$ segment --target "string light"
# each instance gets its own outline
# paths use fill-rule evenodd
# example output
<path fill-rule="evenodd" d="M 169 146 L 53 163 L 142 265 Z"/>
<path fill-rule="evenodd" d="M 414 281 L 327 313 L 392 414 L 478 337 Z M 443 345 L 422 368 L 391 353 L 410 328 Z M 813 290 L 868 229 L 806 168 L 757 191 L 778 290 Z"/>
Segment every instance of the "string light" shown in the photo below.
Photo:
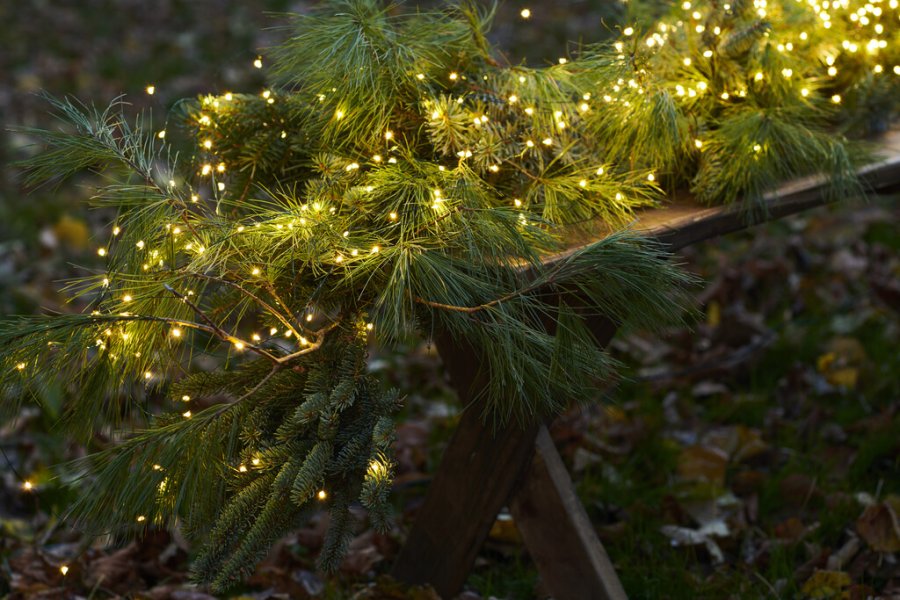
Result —
<path fill-rule="evenodd" d="M 531 10 L 527 8 L 525 8 L 520 11 L 520 16 L 524 19 L 529 19 L 531 16 Z"/>
<path fill-rule="evenodd" d="M 64 564 L 65 565 L 61 565 L 59 569 L 60 573 L 64 576 L 66 576 L 69 571 L 69 567 L 68 566 Z"/>
<path fill-rule="evenodd" d="M 324 501 L 327 497 L 327 492 L 323 489 L 317 493 L 317 497 L 320 501 Z"/>
<path fill-rule="evenodd" d="M 253 62 L 253 66 L 258 69 L 261 69 L 263 65 L 261 57 L 257 57 Z"/>
<path fill-rule="evenodd" d="M 154 95 L 156 90 L 155 86 L 151 84 L 146 87 L 145 90 L 148 95 Z"/>

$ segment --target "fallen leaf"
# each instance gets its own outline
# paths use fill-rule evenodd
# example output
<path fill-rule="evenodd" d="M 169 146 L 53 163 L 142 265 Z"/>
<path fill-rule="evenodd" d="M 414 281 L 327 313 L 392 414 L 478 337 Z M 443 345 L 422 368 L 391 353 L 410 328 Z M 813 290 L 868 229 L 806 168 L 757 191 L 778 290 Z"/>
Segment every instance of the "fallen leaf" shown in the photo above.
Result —
<path fill-rule="evenodd" d="M 900 523 L 894 507 L 888 502 L 883 502 L 866 507 L 861 516 L 857 519 L 856 530 L 873 551 L 888 553 L 900 552 Z"/>
<path fill-rule="evenodd" d="M 839 597 L 842 591 L 851 585 L 851 579 L 847 573 L 836 571 L 832 571 L 818 570 L 806 581 L 802 588 L 802 592 L 807 598 L 815 600 Z"/>
<path fill-rule="evenodd" d="M 806 527 L 799 518 L 791 517 L 781 522 L 776 524 L 773 532 L 776 537 L 791 542 L 795 542 L 800 540 L 806 532 Z"/>
<path fill-rule="evenodd" d="M 684 479 L 692 481 L 701 480 L 720 485 L 724 483 L 726 469 L 728 462 L 728 455 L 720 449 L 701 445 L 694 445 L 686 448 L 679 454 L 677 469 L 680 476 Z"/>
<path fill-rule="evenodd" d="M 661 533 L 669 538 L 673 546 L 684 545 L 704 545 L 716 565 L 724 562 L 724 554 L 716 542 L 712 539 L 711 535 L 719 535 L 714 531 L 707 531 L 703 528 L 697 529 L 693 529 L 672 525 L 665 525 L 660 528 Z"/>

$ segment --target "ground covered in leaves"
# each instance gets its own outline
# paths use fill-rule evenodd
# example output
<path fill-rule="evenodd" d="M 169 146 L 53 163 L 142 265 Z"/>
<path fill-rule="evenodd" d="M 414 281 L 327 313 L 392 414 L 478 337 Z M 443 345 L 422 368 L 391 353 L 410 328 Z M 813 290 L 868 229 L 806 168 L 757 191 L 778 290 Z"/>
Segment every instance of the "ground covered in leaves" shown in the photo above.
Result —
<path fill-rule="evenodd" d="M 611 349 L 623 364 L 622 376 L 595 405 L 572 409 L 551 430 L 597 530 L 632 598 L 900 598 L 900 243 L 898 202 L 894 198 L 825 209 L 694 247 L 678 257 L 705 282 L 697 288 L 698 321 L 655 339 L 638 332 L 616 338 Z M 215 10 L 176 2 L 143 3 L 90 0 L 61 9 L 36 1 L 24 9 L 0 8 L 0 71 L 11 74 L 11 87 L 0 89 L 3 124 L 46 124 L 45 107 L 29 93 L 42 89 L 105 101 L 121 92 L 161 113 L 179 97 L 210 90 L 252 88 L 263 83 L 251 61 L 277 34 L 259 31 L 268 24 L 261 10 L 287 10 L 291 2 L 216 2 Z M 177 531 L 153 531 L 141 540 L 92 539 L 66 525 L 64 515 L 75 493 L 59 465 L 86 452 L 60 435 L 54 421 L 67 396 L 62 382 L 42 400 L 46 410 L 26 408 L 15 422 L 0 425 L 0 598 L 131 598 L 200 600 L 212 597 L 188 583 L 191 549 Z M 425 344 L 392 354 L 374 351 L 371 368 L 408 394 L 406 413 L 399 430 L 395 528 L 386 536 L 368 531 L 362 511 L 358 535 L 338 576 L 326 577 L 312 567 L 327 524 L 321 517 L 285 537 L 234 598 L 437 598 L 429 589 L 410 589 L 386 577 L 457 419 L 458 408 L 433 351 Z M 23 196 L 12 168 L 0 171 L 0 310 L 8 314 L 63 308 L 59 280 L 79 272 L 71 263 L 91 267 L 90 240 L 105 218 L 75 206 L 85 191 L 75 187 Z M 468 582 L 464 598 L 542 598 L 541 583 L 508 515 L 500 516 Z M 22 155 L 23 137 L 6 133 L 0 140 L 2 161 Z M 577 5 L 582 22 L 595 12 L 589 1 Z M 498 31 L 511 39 L 518 26 L 507 20 Z M 149 82 L 159 90 L 153 99 L 140 94 Z M 564 40 L 578 33 L 555 25 Z M 523 36 L 534 51 L 535 31 Z"/>

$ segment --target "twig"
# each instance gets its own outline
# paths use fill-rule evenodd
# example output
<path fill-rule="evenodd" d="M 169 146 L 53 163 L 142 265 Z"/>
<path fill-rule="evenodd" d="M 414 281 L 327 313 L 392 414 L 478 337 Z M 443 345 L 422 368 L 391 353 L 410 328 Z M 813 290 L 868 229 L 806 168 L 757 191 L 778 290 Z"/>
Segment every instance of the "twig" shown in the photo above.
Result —
<path fill-rule="evenodd" d="M 338 321 L 320 329 L 314 334 L 318 338 L 308 347 L 288 355 L 283 356 L 276 359 L 277 363 L 282 364 L 300 356 L 311 353 L 317 350 L 322 346 L 326 334 L 337 327 L 340 321 Z"/>
<path fill-rule="evenodd" d="M 202 319 L 207 323 L 206 325 L 190 322 L 183 321 L 166 317 L 150 316 L 134 316 L 139 319 L 167 322 L 205 331 L 213 334 L 224 341 L 237 345 L 238 344 L 274 362 L 278 363 L 279 359 L 275 356 L 262 348 L 250 342 L 244 340 L 227 332 L 217 324 L 203 311 L 183 295 L 169 285 L 163 284 L 166 289 L 185 303 Z"/>
<path fill-rule="evenodd" d="M 290 321 L 285 318 L 283 314 L 278 311 L 264 300 L 253 293 L 236 282 L 222 278 L 197 272 L 189 271 L 184 271 L 186 275 L 230 286 L 254 301 L 271 314 L 289 329 L 295 336 L 297 333 Z M 283 306 L 287 307 L 279 298 L 275 297 L 276 301 L 280 302 Z"/>
<path fill-rule="evenodd" d="M 544 277 L 539 279 L 524 287 L 482 304 L 474 306 L 468 307 L 447 304 L 431 301 L 418 297 L 413 298 L 415 302 L 434 308 L 471 314 L 494 306 L 517 297 L 528 293 L 546 285 L 551 284 L 555 281 L 556 277 L 565 265 L 565 262 L 561 262 Z"/>

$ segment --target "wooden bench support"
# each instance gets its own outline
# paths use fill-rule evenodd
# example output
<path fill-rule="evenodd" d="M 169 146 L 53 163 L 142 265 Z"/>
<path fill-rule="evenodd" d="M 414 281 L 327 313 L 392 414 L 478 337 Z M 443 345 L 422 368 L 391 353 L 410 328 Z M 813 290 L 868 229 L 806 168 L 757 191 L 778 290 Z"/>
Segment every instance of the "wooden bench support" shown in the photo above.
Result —
<path fill-rule="evenodd" d="M 625 599 L 625 593 L 574 489 L 571 481 L 546 429 L 540 424 L 515 424 L 496 431 L 483 422 L 483 405 L 473 401 L 484 386 L 486 374 L 481 370 L 477 350 L 446 339 L 438 341 L 438 347 L 465 409 L 394 568 L 394 577 L 412 583 L 430 583 L 443 598 L 453 598 L 461 589 L 501 507 L 508 505 L 546 587 L 556 600 Z M 745 228 L 755 223 L 734 207 L 704 207 L 686 198 L 640 214 L 635 228 L 674 251 L 691 244 Z M 814 177 L 790 182 L 766 200 L 760 212 L 765 220 L 776 219 L 827 203 L 823 179 Z M 900 130 L 893 130 L 878 141 L 879 150 L 887 159 L 860 169 L 860 178 L 871 193 L 900 191 Z M 601 318 L 589 324 L 599 344 L 606 345 L 614 333 L 610 323 Z M 572 240 L 572 250 L 593 240 Z"/>
<path fill-rule="evenodd" d="M 448 340 L 438 340 L 438 347 L 465 409 L 444 454 L 439 468 L 429 487 L 410 534 L 395 563 L 392 574 L 398 579 L 415 584 L 431 584 L 443 598 L 451 598 L 460 591 L 501 508 L 506 505 L 514 487 L 530 461 L 539 425 L 517 426 L 495 431 L 483 422 L 483 405 L 472 401 L 483 386 L 485 375 L 477 359 L 478 354 L 470 348 L 461 348 Z"/>
<path fill-rule="evenodd" d="M 626 594 L 612 564 L 595 531 L 583 506 L 577 496 L 569 474 L 546 428 L 542 426 L 537 435 L 534 456 L 520 486 L 513 495 L 510 505 L 512 516 L 539 571 L 545 588 L 558 600 L 578 599 L 589 600 L 626 600 Z"/>

